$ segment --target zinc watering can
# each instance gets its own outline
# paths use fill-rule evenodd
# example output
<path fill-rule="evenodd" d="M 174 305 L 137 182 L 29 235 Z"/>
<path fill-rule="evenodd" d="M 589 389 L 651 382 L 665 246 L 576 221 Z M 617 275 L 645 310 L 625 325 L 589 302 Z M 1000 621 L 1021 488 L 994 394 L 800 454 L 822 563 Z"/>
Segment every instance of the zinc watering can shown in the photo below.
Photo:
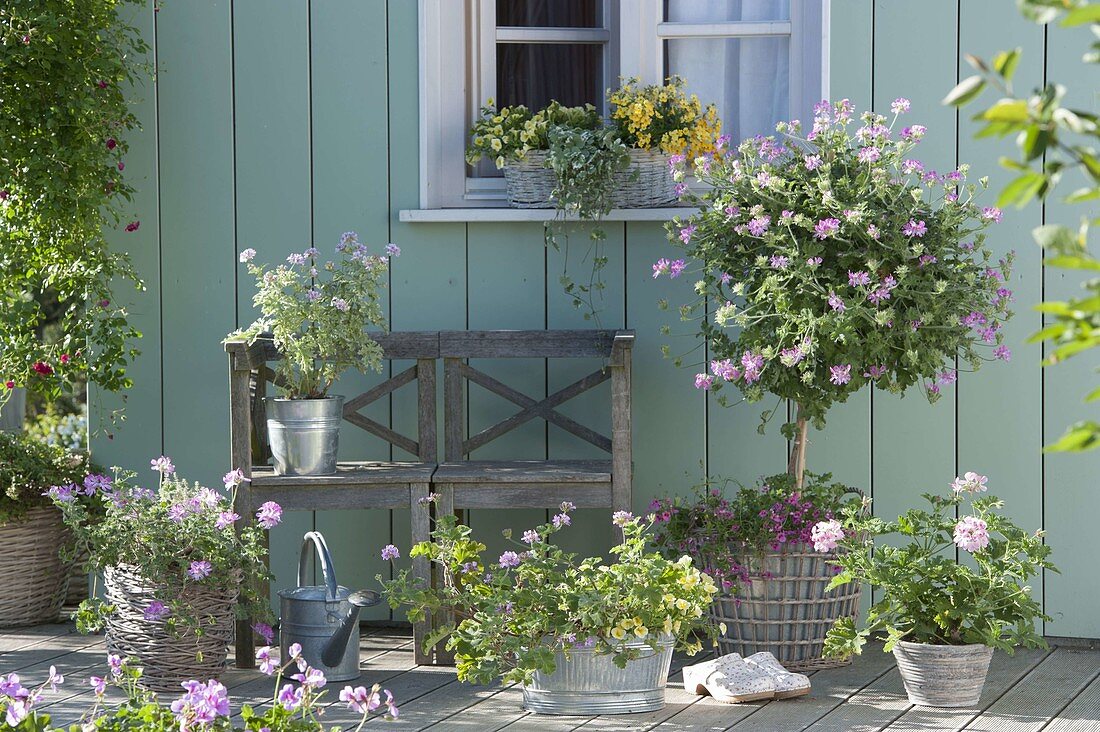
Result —
<path fill-rule="evenodd" d="M 280 645 L 283 659 L 288 658 L 288 647 L 296 642 L 302 646 L 302 657 L 310 666 L 323 672 L 329 681 L 349 681 L 359 677 L 358 624 L 360 608 L 378 604 L 381 599 L 377 592 L 369 591 L 354 592 L 337 584 L 331 556 L 323 536 L 319 532 L 311 531 L 304 535 L 299 561 L 297 588 L 280 590 Z M 324 585 L 305 585 L 305 578 L 315 556 L 320 561 Z"/>

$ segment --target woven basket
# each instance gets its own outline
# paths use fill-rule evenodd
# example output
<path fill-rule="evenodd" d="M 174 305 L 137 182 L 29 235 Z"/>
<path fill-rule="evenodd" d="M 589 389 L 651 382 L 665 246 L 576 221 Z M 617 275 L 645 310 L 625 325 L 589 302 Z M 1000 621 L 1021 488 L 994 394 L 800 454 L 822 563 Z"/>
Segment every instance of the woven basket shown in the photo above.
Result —
<path fill-rule="evenodd" d="M 842 666 L 850 662 L 845 659 L 826 659 L 822 657 L 825 635 L 836 620 L 846 617 L 857 617 L 862 587 L 857 583 L 849 583 L 826 593 L 826 588 L 836 572 L 828 562 L 833 555 L 818 553 L 809 545 L 792 545 L 781 550 L 733 557 L 741 565 L 750 568 L 751 581 L 742 586 L 737 596 L 719 598 L 712 606 L 712 619 L 726 624 L 726 634 L 718 640 L 722 654 L 739 653 L 744 657 L 762 651 L 770 652 L 789 670 L 805 671 Z"/>
<path fill-rule="evenodd" d="M 144 619 L 144 610 L 155 600 L 169 597 L 164 585 L 145 579 L 134 566 L 122 565 L 104 570 L 105 597 L 117 609 L 106 618 L 106 644 L 109 652 L 133 659 L 143 670 L 140 684 L 152 691 L 180 693 L 180 682 L 191 679 L 205 680 L 217 677 L 226 666 L 229 644 L 233 638 L 238 581 L 232 580 L 223 587 L 211 587 L 189 584 L 181 599 L 188 604 L 195 615 L 204 619 L 201 637 L 188 628 L 177 628 L 174 632 L 167 629 L 164 620 L 154 621 Z"/>
<path fill-rule="evenodd" d="M 0 586 L 0 627 L 19 627 L 57 621 L 66 593 L 70 569 L 59 555 L 63 545 L 69 541 L 70 535 L 62 520 L 61 512 L 53 507 L 37 507 L 29 510 L 23 519 L 0 525 L 0 543 L 6 551 L 5 565 L 18 571 L 6 571 Z"/>
<path fill-rule="evenodd" d="M 73 561 L 70 570 L 67 590 L 64 602 L 65 607 L 78 605 L 89 597 L 89 574 L 84 568 L 84 562 L 88 559 L 86 554 Z"/>
<path fill-rule="evenodd" d="M 630 149 L 631 164 L 628 170 L 617 174 L 617 181 L 611 196 L 612 208 L 644 208 L 668 205 L 676 202 L 675 184 L 668 170 L 668 158 L 662 153 L 648 150 Z M 552 194 L 558 183 L 555 172 L 546 165 L 548 153 L 544 151 L 528 151 L 525 160 L 506 163 L 503 170 L 510 207 L 519 208 L 555 208 Z"/>
<path fill-rule="evenodd" d="M 614 208 L 648 208 L 664 206 L 676 203 L 678 199 L 675 190 L 675 182 L 670 174 L 667 156 L 658 151 L 630 149 L 631 163 L 629 170 L 618 174 L 619 180 L 612 194 L 612 204 Z"/>

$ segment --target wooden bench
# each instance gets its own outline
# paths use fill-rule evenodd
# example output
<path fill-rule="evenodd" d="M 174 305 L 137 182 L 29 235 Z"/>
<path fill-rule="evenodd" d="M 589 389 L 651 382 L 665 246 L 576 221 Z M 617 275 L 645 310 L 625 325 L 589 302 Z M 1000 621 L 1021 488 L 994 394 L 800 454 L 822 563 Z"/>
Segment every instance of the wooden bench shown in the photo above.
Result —
<path fill-rule="evenodd" d="M 435 331 L 371 334 L 382 347 L 385 360 L 415 360 L 415 364 L 359 395 L 346 400 L 343 410 L 344 420 L 417 457 L 418 461 L 371 462 L 341 462 L 334 476 L 280 476 L 264 463 L 269 459 L 264 401 L 268 383 L 277 379 L 269 363 L 282 357 L 272 342 L 260 340 L 250 346 L 240 340 L 225 343 L 230 365 L 231 465 L 243 470 L 251 480 L 238 488 L 236 512 L 246 520 L 253 520 L 257 507 L 266 501 L 276 501 L 284 510 L 377 509 L 410 508 L 411 534 L 413 543 L 428 540 L 430 521 L 428 499 L 431 478 L 437 466 L 436 419 L 436 377 L 439 337 Z M 417 382 L 417 437 L 411 438 L 361 414 L 360 410 L 413 381 Z M 253 633 L 247 620 L 238 623 L 236 635 L 237 667 L 248 668 L 254 664 Z M 429 661 L 421 652 L 427 623 L 414 624 L 417 663 Z M 427 582 L 430 570 L 425 557 L 412 560 L 412 573 Z"/>
<path fill-rule="evenodd" d="M 444 410 L 445 460 L 433 474 L 433 491 L 439 494 L 437 510 L 501 508 L 554 508 L 567 500 L 579 508 L 609 508 L 614 511 L 631 509 L 631 358 L 634 334 L 630 331 L 578 330 L 574 331 L 492 331 L 446 332 L 440 333 L 440 354 L 444 362 Z M 486 461 L 466 459 L 474 451 L 535 418 L 554 425 L 609 454 L 607 460 Z M 465 362 L 469 359 L 508 359 L 517 358 L 562 359 L 596 357 L 606 359 L 599 369 L 538 401 Z M 557 411 L 557 407 L 607 381 L 611 381 L 611 437 L 605 436 Z M 521 407 L 516 414 L 467 437 L 466 383 L 475 384 Z"/>

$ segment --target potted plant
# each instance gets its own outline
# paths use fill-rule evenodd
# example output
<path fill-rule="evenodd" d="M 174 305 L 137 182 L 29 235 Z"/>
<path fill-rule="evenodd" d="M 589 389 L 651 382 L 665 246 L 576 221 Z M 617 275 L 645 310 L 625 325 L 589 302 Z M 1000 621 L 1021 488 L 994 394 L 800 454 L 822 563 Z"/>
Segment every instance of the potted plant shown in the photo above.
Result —
<path fill-rule="evenodd" d="M 701 209 L 691 216 L 669 224 L 670 238 L 685 248 L 691 261 L 662 259 L 653 266 L 654 276 L 694 273 L 698 300 L 682 307 L 684 320 L 699 315 L 699 333 L 711 355 L 709 370 L 694 377 L 697 388 L 715 391 L 734 384 L 749 402 L 761 401 L 767 392 L 777 397 L 775 406 L 764 413 L 764 424 L 791 400 L 796 418 L 781 431 L 794 444 L 788 468 L 797 489 L 803 487 L 809 424 L 822 428 L 829 408 L 868 384 L 898 395 L 917 385 L 933 403 L 957 375 L 955 363 L 977 370 L 985 360 L 1010 358 L 1001 327 L 1011 313 L 1007 283 L 1012 257 L 997 262 L 984 244 L 983 229 L 1002 218 L 998 208 L 978 206 L 966 165 L 942 175 L 926 168 L 914 155 L 927 128 L 914 124 L 895 132 L 898 119 L 909 109 L 908 99 L 895 100 L 892 119 L 866 112 L 854 133 L 851 103 L 817 104 L 812 128 L 805 132 L 797 121 L 778 124 L 779 137 L 745 140 L 734 155 L 695 158 L 694 171 L 712 189 L 690 197 Z M 684 161 L 678 159 L 677 178 L 685 176 Z"/>
<path fill-rule="evenodd" d="M 130 658 L 144 669 L 141 683 L 152 690 L 176 690 L 184 679 L 215 677 L 224 667 L 236 617 L 270 618 L 268 598 L 255 591 L 259 580 L 269 577 L 264 561 L 264 531 L 278 524 L 282 509 L 272 501 L 262 505 L 256 515 L 257 522 L 238 528 L 233 498 L 178 477 L 170 459 L 162 456 L 150 462 L 160 481 L 156 491 L 139 486 L 135 475 L 115 469 L 113 478 L 100 475 L 86 478 L 81 489 L 60 485 L 50 493 L 76 539 L 77 549 L 87 551 L 86 569 L 103 572 L 104 598 L 84 600 L 75 617 L 80 632 L 95 632 L 105 627 L 108 651 Z M 101 519 L 92 521 L 86 501 L 75 500 L 78 492 L 94 499 L 105 513 Z M 224 477 L 226 490 L 234 492 L 245 478 L 240 470 L 233 470 Z M 271 635 L 270 626 L 256 624 L 257 633 Z"/>
<path fill-rule="evenodd" d="M 701 648 L 699 636 L 713 638 L 717 632 L 704 615 L 717 588 L 709 577 L 693 567 L 689 556 L 673 561 L 647 549 L 646 531 L 652 520 L 643 521 L 618 511 L 613 519 L 623 532 L 623 541 L 611 550 L 617 560 L 607 565 L 598 557 L 580 559 L 552 544 L 553 535 L 571 522 L 572 504 L 564 503 L 551 522 L 524 532 L 520 542 L 494 560 L 482 557 L 486 546 L 472 538 L 471 530 L 447 514 L 438 519 L 430 541 L 414 546 L 410 555 L 426 557 L 439 568 L 443 581 L 436 587 L 422 585 L 403 570 L 382 585 L 392 608 L 408 604 L 410 621 L 423 619 L 426 613 L 453 613 L 458 623 L 435 628 L 424 643 L 428 648 L 445 639 L 447 649 L 454 651 L 459 680 L 487 684 L 498 678 L 507 683 L 523 683 L 524 706 L 535 713 L 588 715 L 650 711 L 663 708 L 665 684 L 674 646 L 693 654 Z M 389 545 L 381 552 L 384 559 L 395 560 L 399 550 Z"/>
<path fill-rule="evenodd" d="M 382 349 L 366 332 L 367 326 L 385 327 L 381 293 L 386 283 L 389 259 L 400 254 L 398 246 L 388 243 L 385 255 L 370 255 L 355 232 L 345 232 L 336 248 L 341 261 L 318 263 L 319 250 L 312 247 L 289 255 L 284 263 L 270 269 L 252 262 L 257 252 L 252 248 L 244 250 L 239 257 L 258 282 L 253 301 L 262 314 L 252 325 L 229 335 L 229 339 L 272 340 L 282 357 L 275 366 L 277 381 L 285 396 L 266 398 L 267 427 L 275 472 L 282 475 L 324 475 L 336 473 L 339 429 L 343 413 L 343 396 L 328 394 L 337 377 L 349 368 L 381 370 Z"/>
<path fill-rule="evenodd" d="M 209 730 L 213 732 L 323 732 L 329 728 L 319 720 L 327 706 L 324 675 L 304 664 L 300 655 L 294 653 L 280 664 L 271 658 L 271 649 L 264 647 L 257 652 L 262 672 L 274 678 L 274 690 L 269 708 L 261 711 L 245 704 L 234 717 L 227 688 L 216 680 L 187 680 L 172 690 L 178 696 L 166 705 L 144 687 L 144 670 L 130 659 L 108 654 L 107 668 L 103 676 L 92 676 L 87 680 L 95 694 L 92 703 L 76 725 L 60 727 L 52 724 L 50 715 L 36 709 L 48 689 L 57 692 L 66 679 L 51 666 L 46 680 L 36 688 L 25 688 L 16 674 L 6 675 L 0 688 L 0 709 L 9 727 L 24 732 L 46 732 L 52 730 L 103 730 L 107 732 L 138 730 L 165 732 L 169 730 Z M 389 721 L 397 719 L 399 712 L 391 692 L 376 684 L 371 688 L 345 686 L 338 698 L 359 717 L 358 732 L 370 718 L 380 716 Z M 122 703 L 107 698 L 108 689 L 117 689 L 124 697 Z M 288 677 L 300 683 L 279 685 Z"/>
<path fill-rule="evenodd" d="M 693 499 L 678 497 L 656 499 L 650 507 L 656 518 L 653 544 L 668 557 L 693 556 L 696 566 L 714 579 L 720 590 L 710 610 L 713 620 L 727 628 L 717 642 L 723 654 L 739 653 L 743 658 L 766 650 L 789 669 L 803 671 L 846 664 L 846 659 L 827 659 L 822 656 L 826 633 L 837 619 L 855 617 L 859 611 L 860 584 L 830 585 L 837 571 L 829 563 L 830 556 L 815 552 L 813 529 L 819 522 L 837 517 L 859 492 L 832 481 L 830 475 L 807 474 L 802 490 L 795 489 L 793 477 L 784 474 L 769 477 L 758 486 L 743 486 L 730 498 L 710 481 L 696 488 Z"/>
<path fill-rule="evenodd" d="M 840 547 L 832 560 L 840 570 L 832 585 L 861 581 L 881 591 L 881 599 L 871 606 L 862 629 L 850 619 L 840 620 L 828 633 L 826 653 L 844 655 L 859 653 L 870 635 L 882 635 L 886 651 L 894 653 L 911 704 L 943 707 L 968 707 L 978 704 L 994 648 L 1011 653 L 1016 646 L 1047 647 L 1034 625 L 1037 620 L 1049 621 L 1026 583 L 1044 569 L 1057 571 L 1048 559 L 1051 549 L 1043 543 L 1041 530 L 1029 534 L 1002 514 L 1004 503 L 993 496 L 972 497 L 986 490 L 987 477 L 968 472 L 952 483 L 952 496 L 925 495 L 931 510 L 910 510 L 893 522 L 869 517 L 856 506 L 846 508 L 841 519 L 828 520 L 815 527 L 818 549 L 831 552 Z M 891 543 L 875 543 L 877 537 L 894 537 Z M 973 497 L 968 513 L 964 504 Z"/>
<path fill-rule="evenodd" d="M 59 446 L 52 446 L 25 434 L 0 432 L 0 542 L 5 548 L 8 563 L 19 570 L 9 572 L 0 587 L 0 627 L 26 626 L 57 621 L 66 594 L 72 557 L 71 538 L 62 521 L 62 514 L 54 506 L 48 494 L 53 485 L 78 482 L 90 471 L 87 453 L 71 452 Z"/>

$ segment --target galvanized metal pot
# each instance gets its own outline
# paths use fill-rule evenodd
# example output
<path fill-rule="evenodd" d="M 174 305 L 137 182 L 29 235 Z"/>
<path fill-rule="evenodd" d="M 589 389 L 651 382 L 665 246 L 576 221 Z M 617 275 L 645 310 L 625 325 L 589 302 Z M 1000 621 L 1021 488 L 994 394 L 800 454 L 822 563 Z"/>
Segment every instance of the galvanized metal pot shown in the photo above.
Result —
<path fill-rule="evenodd" d="M 338 440 L 344 400 L 344 396 L 330 396 L 316 399 L 289 399 L 270 397 L 265 399 L 268 434 L 276 475 L 330 475 L 336 472 Z"/>
<path fill-rule="evenodd" d="M 915 705 L 937 707 L 970 707 L 978 704 L 986 679 L 994 648 L 979 644 L 957 646 L 925 644 L 899 641 L 893 651 L 910 703 Z"/>
<path fill-rule="evenodd" d="M 301 656 L 310 666 L 323 672 L 329 681 L 350 681 L 360 676 L 358 649 L 359 645 L 358 622 L 360 608 L 380 602 L 380 596 L 374 592 L 354 592 L 337 584 L 331 556 L 321 533 L 311 531 L 304 535 L 299 561 L 298 587 L 280 591 L 280 638 L 281 658 L 287 659 L 289 646 L 296 643 L 302 647 Z M 314 553 L 320 561 L 324 584 L 315 586 L 305 585 L 305 576 L 313 561 Z"/>
<path fill-rule="evenodd" d="M 559 715 L 587 715 L 637 713 L 660 710 L 665 704 L 665 689 L 675 642 L 671 636 L 661 636 L 658 652 L 641 640 L 630 640 L 623 642 L 627 647 L 640 649 L 640 655 L 621 669 L 615 665 L 610 654 L 598 654 L 591 648 L 572 648 L 567 657 L 564 651 L 558 650 L 555 659 L 556 669 L 553 674 L 536 673 L 532 682 L 523 686 L 524 708 L 535 713 Z"/>

